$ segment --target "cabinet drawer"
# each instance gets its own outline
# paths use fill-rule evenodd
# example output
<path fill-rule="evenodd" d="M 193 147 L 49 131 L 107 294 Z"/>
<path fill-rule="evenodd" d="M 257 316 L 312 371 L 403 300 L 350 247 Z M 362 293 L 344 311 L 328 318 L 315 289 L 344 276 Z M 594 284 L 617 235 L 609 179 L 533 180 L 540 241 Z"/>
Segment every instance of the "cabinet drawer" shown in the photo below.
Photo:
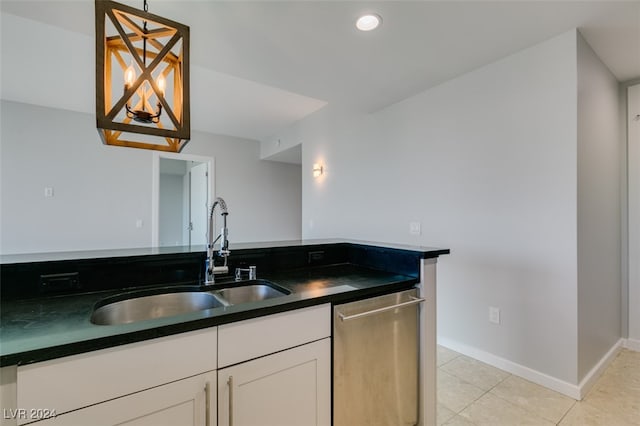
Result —
<path fill-rule="evenodd" d="M 216 414 L 216 376 L 215 371 L 174 382 L 130 395 L 125 396 L 60 415 L 56 417 L 34 423 L 33 426 L 139 426 L 208 426 L 215 422 Z"/>
<path fill-rule="evenodd" d="M 252 319 L 224 325 L 219 327 L 218 342 L 218 367 L 221 368 L 317 340 L 331 336 L 331 309 L 330 304 L 316 306 Z"/>
<path fill-rule="evenodd" d="M 59 414 L 156 386 L 216 369 L 217 341 L 217 328 L 211 328 L 192 332 L 145 341 L 39 363 L 17 367 L 17 407 L 25 409 L 55 409 Z M 27 421 L 17 421 L 21 424 Z"/>

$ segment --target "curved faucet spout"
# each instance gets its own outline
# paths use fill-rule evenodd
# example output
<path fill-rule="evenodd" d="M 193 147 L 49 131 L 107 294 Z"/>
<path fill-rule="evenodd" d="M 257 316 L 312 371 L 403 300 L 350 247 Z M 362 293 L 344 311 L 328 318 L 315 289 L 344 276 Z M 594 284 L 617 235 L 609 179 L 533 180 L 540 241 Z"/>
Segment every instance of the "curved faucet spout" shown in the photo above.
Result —
<path fill-rule="evenodd" d="M 230 253 L 228 246 L 228 234 L 227 221 L 228 211 L 226 203 L 223 198 L 217 197 L 214 201 L 209 213 L 208 230 L 207 258 L 205 262 L 205 274 L 204 285 L 210 285 L 215 282 L 214 278 L 216 274 L 228 273 L 227 258 Z M 218 237 L 214 238 L 214 214 L 216 207 L 219 207 L 221 215 L 223 219 L 223 226 Z M 216 267 L 214 264 L 215 255 L 214 250 L 214 245 L 220 238 L 220 248 L 218 252 L 219 256 L 224 258 L 224 266 Z"/>
<path fill-rule="evenodd" d="M 221 245 L 221 249 L 228 249 L 228 243 L 226 240 L 228 233 L 226 222 L 226 218 L 228 214 L 228 211 L 226 203 L 221 197 L 217 197 L 214 202 L 209 212 L 208 229 L 208 244 L 209 256 L 212 252 L 213 246 L 218 239 L 223 238 Z M 214 229 L 213 225 L 214 219 L 214 213 L 217 206 L 219 206 L 223 220 L 223 226 L 221 234 L 216 238 L 214 240 Z"/>

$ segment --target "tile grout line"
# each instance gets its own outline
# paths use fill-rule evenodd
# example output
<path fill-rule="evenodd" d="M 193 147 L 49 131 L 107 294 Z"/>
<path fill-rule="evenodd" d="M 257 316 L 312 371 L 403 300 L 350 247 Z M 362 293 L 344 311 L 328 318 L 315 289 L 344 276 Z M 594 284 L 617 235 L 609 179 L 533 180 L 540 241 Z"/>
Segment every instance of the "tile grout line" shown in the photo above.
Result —
<path fill-rule="evenodd" d="M 462 355 L 460 354 L 440 365 L 437 365 L 437 367 L 438 369 L 445 365 L 446 365 L 450 363 L 456 359 L 460 358 Z"/>
<path fill-rule="evenodd" d="M 445 371 L 442 367 L 459 358 L 464 355 L 459 355 L 438 366 L 437 370 L 452 376 L 456 378 L 465 384 L 474 387 L 483 391 L 483 393 L 471 401 L 458 411 L 454 411 L 443 405 L 446 408 L 455 413 L 454 416 L 446 420 L 442 425 L 447 425 L 454 419 L 459 416 L 467 422 L 474 424 L 471 420 L 461 414 L 475 404 L 488 393 L 491 393 L 491 396 L 496 397 L 510 406 L 526 412 L 540 420 L 547 421 L 551 424 L 558 426 L 568 418 L 566 417 L 582 403 L 589 407 L 599 410 L 599 408 L 592 405 L 587 401 L 588 397 L 593 394 L 598 385 L 602 380 L 611 370 L 611 366 L 604 371 L 598 380 L 585 396 L 582 400 L 573 400 L 568 409 L 564 411 L 560 419 L 556 422 L 543 416 L 527 407 L 518 405 L 492 392 L 505 381 L 511 377 L 520 377 L 506 372 L 507 376 L 485 391 L 481 388 L 452 372 Z M 624 350 L 615 358 L 620 358 Z"/>
<path fill-rule="evenodd" d="M 443 425 L 444 426 L 457 416 L 460 416 L 462 412 L 473 405 L 480 399 L 501 383 L 513 374 L 505 372 L 508 375 L 503 379 L 501 380 L 486 391 L 472 383 L 457 375 L 441 369 L 444 366 L 463 356 L 462 354 L 458 354 L 458 355 L 437 367 L 437 369 L 458 379 L 467 384 L 483 391 L 483 393 L 466 405 L 461 409 L 457 412 L 447 407 L 449 410 L 455 413 L 453 417 L 447 420 Z M 475 424 L 463 416 L 462 417 L 470 423 Z"/>
<path fill-rule="evenodd" d="M 506 380 L 514 375 L 506 372 L 507 376 L 494 385 L 488 390 L 487 390 L 477 398 L 471 402 L 462 409 L 455 415 L 459 415 L 465 410 L 470 407 L 483 397 L 488 393 L 515 408 L 520 409 L 539 419 L 558 425 L 564 418 L 578 401 L 575 401 L 568 410 L 564 412 L 559 422 L 547 418 L 532 410 L 514 403 L 501 397 L 492 391 Z M 445 373 L 449 374 L 469 385 L 474 386 L 479 389 L 484 390 L 473 384 L 461 377 L 453 373 L 445 371 Z"/>
<path fill-rule="evenodd" d="M 494 385 L 488 390 L 463 408 L 458 415 L 475 403 L 489 392 L 493 396 L 498 398 L 511 406 L 524 411 L 542 420 L 558 425 L 571 410 L 578 401 L 574 400 L 572 404 L 562 415 L 559 421 L 557 423 L 554 419 L 550 419 L 526 407 L 518 405 L 500 396 L 492 391 L 505 381 L 511 377 L 516 376 L 511 373 L 509 373 L 496 367 L 492 367 L 502 372 L 506 373 L 507 376 Z M 444 371 L 447 373 L 459 379 L 468 384 L 480 389 L 482 389 L 472 383 L 452 372 Z M 458 355 L 458 356 L 446 362 L 443 366 L 455 360 L 465 355 Z"/>
<path fill-rule="evenodd" d="M 490 392 L 488 391 L 486 391 L 477 398 L 471 402 L 460 411 L 460 412 L 456 414 L 459 415 L 468 408 L 469 408 L 473 405 L 485 395 Z M 465 420 L 469 421 L 471 420 L 468 420 L 465 416 Z M 464 417 L 463 415 L 462 417 Z"/>
<path fill-rule="evenodd" d="M 485 390 L 479 387 L 456 375 L 443 370 L 446 373 L 460 380 L 466 384 L 474 387 L 482 391 L 483 391 L 483 393 L 466 405 L 458 412 L 456 412 L 456 415 L 458 415 L 475 403 L 485 395 L 490 392 L 493 388 L 503 381 L 507 379 L 506 378 L 502 380 L 497 384 L 493 386 L 488 390 Z M 449 407 L 446 408 L 448 408 L 452 411 Z M 510 373 L 509 376 L 511 375 Z"/>
<path fill-rule="evenodd" d="M 449 410 L 455 413 L 453 417 L 447 420 L 442 426 L 445 426 L 457 416 L 463 417 L 468 422 L 474 425 L 476 425 L 464 416 L 460 416 L 462 412 L 469 408 L 480 400 L 484 396 L 489 393 L 493 396 L 503 401 L 516 409 L 522 409 L 543 420 L 547 420 L 552 423 L 554 421 L 549 420 L 519 406 L 490 392 L 506 380 L 514 375 L 503 370 L 497 369 L 507 374 L 507 376 L 500 380 L 494 385 L 487 390 L 481 388 L 454 373 L 443 370 L 442 371 L 460 380 L 466 384 L 474 387 L 483 391 L 483 393 L 462 408 L 459 412 L 455 412 L 448 407 Z M 439 371 L 442 367 L 463 356 L 461 353 L 459 355 L 451 359 L 437 367 Z"/>
<path fill-rule="evenodd" d="M 446 408 L 455 413 L 455 414 L 452 418 L 458 415 L 463 411 L 474 403 L 488 392 L 465 380 L 457 376 L 446 371 L 443 370 L 441 371 L 456 378 L 459 380 L 484 392 L 479 396 L 463 407 L 460 411 L 456 411 L 450 408 L 445 406 Z M 450 418 L 447 422 L 451 420 Z M 454 360 L 449 361 L 450 362 Z M 440 369 L 439 366 L 438 369 Z M 443 364 L 444 365 L 447 363 Z"/>
<path fill-rule="evenodd" d="M 563 414 L 560 420 L 557 422 L 554 420 L 549 419 L 530 409 L 526 407 L 518 405 L 492 392 L 492 395 L 511 405 L 520 409 L 540 419 L 547 421 L 556 425 L 558 425 L 575 405 L 575 404 L 580 401 L 574 400 L 570 408 L 565 412 Z M 498 386 L 497 384 L 492 390 Z M 514 376 L 517 377 L 519 376 Z"/>
<path fill-rule="evenodd" d="M 560 420 L 556 423 L 557 426 L 561 424 L 562 422 L 573 409 L 580 401 L 578 401 L 576 400 L 571 406 L 564 414 Z"/>

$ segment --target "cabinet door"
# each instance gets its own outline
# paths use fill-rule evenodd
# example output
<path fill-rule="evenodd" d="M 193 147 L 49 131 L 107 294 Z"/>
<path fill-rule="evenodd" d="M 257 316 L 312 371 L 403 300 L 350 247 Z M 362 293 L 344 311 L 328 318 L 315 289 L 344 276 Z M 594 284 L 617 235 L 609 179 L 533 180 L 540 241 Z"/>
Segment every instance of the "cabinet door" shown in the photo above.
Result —
<path fill-rule="evenodd" d="M 218 426 L 330 426 L 330 354 L 331 348 L 330 337 L 321 340 L 250 361 L 226 368 L 218 371 Z"/>
<path fill-rule="evenodd" d="M 39 409 L 56 409 L 58 414 L 62 414 L 183 379 L 196 376 L 217 369 L 217 327 L 198 330 L 130 344 L 17 367 L 17 407 L 24 409 L 28 414 Z M 25 419 L 18 417 L 18 425 L 22 425 L 33 418 Z M 185 348 L 199 348 L 191 352 L 185 358 Z"/>
<path fill-rule="evenodd" d="M 215 371 L 164 385 L 61 415 L 57 417 L 33 423 L 39 426 L 112 426 L 116 425 L 137 426 L 214 426 L 216 419 L 216 376 Z"/>

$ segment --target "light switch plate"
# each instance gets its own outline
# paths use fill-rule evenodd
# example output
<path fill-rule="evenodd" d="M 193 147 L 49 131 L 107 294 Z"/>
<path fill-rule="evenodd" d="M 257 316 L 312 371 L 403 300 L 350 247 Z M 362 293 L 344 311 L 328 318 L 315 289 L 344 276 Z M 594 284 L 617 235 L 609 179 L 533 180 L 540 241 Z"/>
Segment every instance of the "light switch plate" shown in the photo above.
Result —
<path fill-rule="evenodd" d="M 492 323 L 496 324 L 500 324 L 500 309 L 496 307 L 489 307 L 489 321 Z"/>
<path fill-rule="evenodd" d="M 421 233 L 421 223 L 419 222 L 410 222 L 409 227 L 409 233 L 412 235 L 420 235 Z"/>

